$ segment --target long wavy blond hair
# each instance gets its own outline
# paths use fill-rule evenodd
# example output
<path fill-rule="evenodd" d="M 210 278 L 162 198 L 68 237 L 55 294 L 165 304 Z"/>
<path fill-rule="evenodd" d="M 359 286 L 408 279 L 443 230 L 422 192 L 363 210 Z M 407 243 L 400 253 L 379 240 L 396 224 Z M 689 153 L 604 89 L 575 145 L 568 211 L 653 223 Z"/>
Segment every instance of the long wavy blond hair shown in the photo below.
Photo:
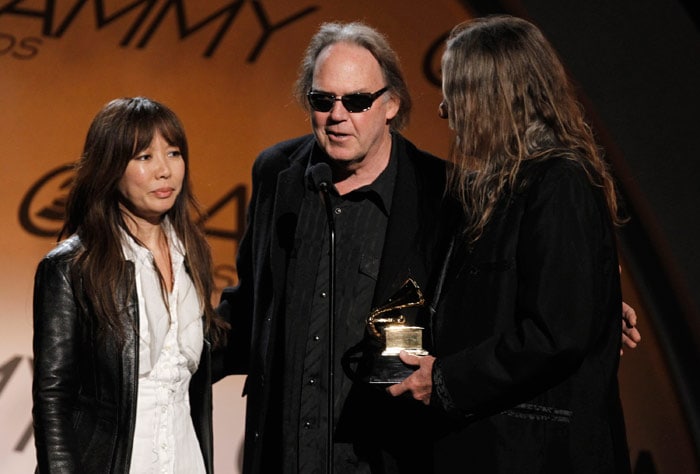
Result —
<path fill-rule="evenodd" d="M 511 16 L 497 15 L 469 20 L 454 27 L 449 36 L 442 62 L 444 104 L 455 135 L 450 154 L 449 189 L 461 203 L 467 217 L 465 232 L 473 242 L 479 238 L 503 195 L 513 189 L 521 163 L 526 160 L 562 157 L 581 163 L 591 182 L 603 189 L 613 222 L 619 224 L 623 221 L 618 215 L 618 205 L 614 183 L 591 130 L 585 121 L 584 114 L 561 62 L 553 48 L 537 27 L 525 20 Z"/>

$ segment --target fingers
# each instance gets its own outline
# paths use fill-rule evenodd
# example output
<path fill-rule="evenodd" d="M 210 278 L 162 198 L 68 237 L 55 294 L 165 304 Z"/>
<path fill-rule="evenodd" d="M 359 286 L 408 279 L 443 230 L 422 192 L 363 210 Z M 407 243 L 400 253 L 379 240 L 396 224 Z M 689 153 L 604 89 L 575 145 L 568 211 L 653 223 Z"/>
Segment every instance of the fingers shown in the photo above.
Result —
<path fill-rule="evenodd" d="M 392 385 L 387 388 L 388 393 L 394 396 L 398 396 L 411 390 L 411 385 L 408 379 L 412 376 L 410 376 L 399 383 Z M 410 366 L 420 366 L 420 357 L 409 353 L 405 351 L 401 351 L 399 355 L 401 361 Z"/>
<path fill-rule="evenodd" d="M 622 326 L 623 336 L 623 342 L 627 347 L 634 348 L 641 340 L 641 335 L 636 326 L 638 321 L 635 310 L 624 302 L 622 304 L 622 314 L 623 322 Z"/>
<path fill-rule="evenodd" d="M 636 326 L 637 322 L 637 316 L 635 310 L 629 305 L 623 301 L 622 304 L 622 314 L 623 320 L 627 322 L 628 327 L 632 327 Z"/>
<path fill-rule="evenodd" d="M 641 336 L 639 332 L 636 328 L 624 328 L 622 336 L 623 344 L 630 348 L 635 348 L 641 340 Z"/>
<path fill-rule="evenodd" d="M 636 348 L 641 339 L 641 335 L 639 331 L 636 327 L 637 321 L 637 316 L 635 310 L 630 306 L 624 302 L 622 304 L 622 345 L 620 351 L 620 355 L 624 355 L 624 347 L 632 349 Z"/>
<path fill-rule="evenodd" d="M 408 378 L 396 384 L 392 385 L 387 388 L 387 392 L 394 397 L 399 396 L 407 392 L 411 391 L 410 385 L 407 382 Z M 418 357 L 409 353 L 405 351 L 402 351 L 398 354 L 401 361 L 410 366 L 419 366 L 420 361 Z"/>
<path fill-rule="evenodd" d="M 636 348 L 638 344 L 632 339 L 624 335 L 623 334 L 622 339 L 623 345 L 627 347 L 628 348 L 632 349 Z"/>
<path fill-rule="evenodd" d="M 431 356 L 418 356 L 402 351 L 400 355 L 401 360 L 408 365 L 418 367 L 414 372 L 401 382 L 387 388 L 387 392 L 394 397 L 399 396 L 405 393 L 410 393 L 411 397 L 421 402 L 426 405 L 429 405 L 432 391 L 432 369 L 435 358 Z"/>
<path fill-rule="evenodd" d="M 404 382 L 401 382 L 390 386 L 386 389 L 389 394 L 395 397 L 400 396 L 410 390 L 408 388 Z"/>
<path fill-rule="evenodd" d="M 420 364 L 420 357 L 418 356 L 402 350 L 399 355 L 400 359 L 406 364 L 410 366 L 419 366 Z"/>

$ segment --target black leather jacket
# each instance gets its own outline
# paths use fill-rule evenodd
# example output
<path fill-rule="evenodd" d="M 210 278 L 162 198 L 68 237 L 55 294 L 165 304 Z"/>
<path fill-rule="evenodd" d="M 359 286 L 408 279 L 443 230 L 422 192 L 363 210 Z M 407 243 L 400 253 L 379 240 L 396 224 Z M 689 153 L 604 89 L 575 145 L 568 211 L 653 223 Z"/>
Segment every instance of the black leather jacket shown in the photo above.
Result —
<path fill-rule="evenodd" d="M 39 263 L 35 278 L 34 301 L 34 334 L 33 343 L 35 362 L 33 385 L 33 421 L 38 464 L 37 471 L 43 473 L 126 473 L 130 465 L 135 421 L 138 372 L 138 338 L 134 331 L 127 331 L 124 345 L 120 349 L 113 339 L 98 342 L 88 304 L 78 277 L 72 275 L 73 258 L 81 246 L 80 240 L 74 236 L 60 244 Z M 212 411 L 212 363 L 210 345 L 206 339 L 198 370 L 192 377 L 189 388 L 192 420 L 200 443 L 208 474 L 213 472 Z M 121 298 L 133 323 L 138 329 L 139 317 L 136 290 Z M 128 278 L 134 278 L 133 265 Z"/>

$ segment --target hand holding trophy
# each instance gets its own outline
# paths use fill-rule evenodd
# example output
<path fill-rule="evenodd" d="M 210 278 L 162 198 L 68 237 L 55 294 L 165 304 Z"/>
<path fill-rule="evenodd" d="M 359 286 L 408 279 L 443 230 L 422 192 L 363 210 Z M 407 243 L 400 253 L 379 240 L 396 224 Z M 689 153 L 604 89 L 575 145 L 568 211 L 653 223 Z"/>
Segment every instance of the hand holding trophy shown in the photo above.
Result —
<path fill-rule="evenodd" d="M 398 356 L 401 351 L 405 351 L 415 355 L 427 355 L 428 353 L 422 346 L 423 327 L 406 325 L 406 319 L 401 310 L 413 307 L 422 307 L 425 303 L 425 299 L 419 285 L 410 277 L 403 285 L 396 294 L 391 297 L 387 303 L 372 310 L 367 320 L 367 329 L 370 336 L 384 349 L 375 357 L 369 379 L 370 384 L 394 384 L 400 382 L 412 373 L 414 369 L 403 363 Z"/>

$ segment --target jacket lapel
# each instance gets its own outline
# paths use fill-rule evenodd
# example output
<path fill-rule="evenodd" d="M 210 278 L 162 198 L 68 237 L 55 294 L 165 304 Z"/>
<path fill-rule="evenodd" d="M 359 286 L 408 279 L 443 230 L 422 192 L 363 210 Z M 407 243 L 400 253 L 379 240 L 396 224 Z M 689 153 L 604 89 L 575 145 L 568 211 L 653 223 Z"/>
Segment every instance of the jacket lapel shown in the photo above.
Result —
<path fill-rule="evenodd" d="M 290 158 L 290 167 L 279 173 L 273 211 L 273 234 L 271 241 L 274 242 L 270 250 L 270 266 L 272 273 L 274 295 L 284 295 L 287 273 L 287 258 L 295 246 L 294 240 L 300 207 L 303 199 L 306 183 L 304 176 L 311 150 L 308 144 L 299 148 Z M 310 145 L 314 144 L 312 139 Z"/>
<path fill-rule="evenodd" d="M 397 134 L 393 134 L 393 146 L 397 149 L 391 151 L 398 160 L 397 173 L 392 202 L 378 278 L 373 301 L 373 306 L 385 303 L 411 274 L 411 263 L 406 260 L 415 247 L 420 223 L 422 218 L 419 206 L 416 179 L 416 171 L 413 164 L 413 156 L 409 156 L 404 140 Z"/>

